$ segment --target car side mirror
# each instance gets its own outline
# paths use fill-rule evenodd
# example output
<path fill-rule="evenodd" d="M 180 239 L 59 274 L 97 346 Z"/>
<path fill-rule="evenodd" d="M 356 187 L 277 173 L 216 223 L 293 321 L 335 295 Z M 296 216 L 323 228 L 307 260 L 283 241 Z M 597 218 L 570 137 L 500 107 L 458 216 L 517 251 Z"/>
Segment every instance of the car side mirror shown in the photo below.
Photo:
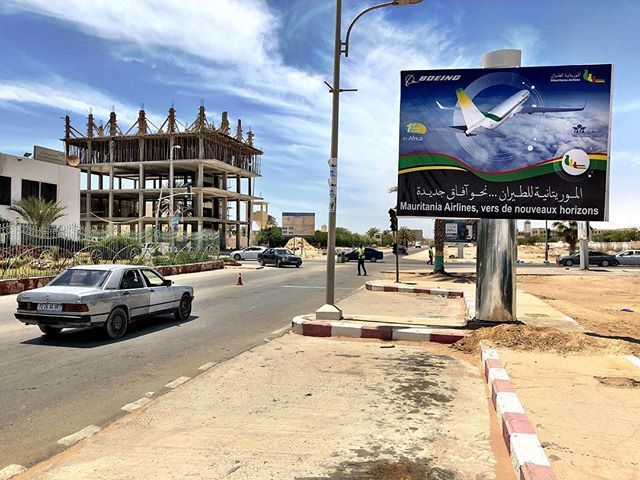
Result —
<path fill-rule="evenodd" d="M 173 281 L 169 279 L 165 279 L 163 283 L 164 286 L 168 287 L 172 285 L 173 283 Z"/>

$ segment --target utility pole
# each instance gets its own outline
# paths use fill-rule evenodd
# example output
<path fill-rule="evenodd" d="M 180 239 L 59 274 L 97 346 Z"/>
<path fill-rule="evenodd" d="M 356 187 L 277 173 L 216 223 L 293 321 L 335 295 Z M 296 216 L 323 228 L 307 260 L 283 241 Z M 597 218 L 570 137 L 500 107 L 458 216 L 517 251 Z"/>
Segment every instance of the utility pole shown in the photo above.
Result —
<path fill-rule="evenodd" d="M 589 254 L 588 250 L 589 234 L 589 224 L 588 220 L 583 222 L 578 222 L 578 233 L 580 253 L 580 270 L 589 270 Z"/>
<path fill-rule="evenodd" d="M 549 254 L 549 235 L 548 222 L 549 221 L 545 220 L 545 256 L 544 263 L 547 264 L 549 263 L 548 252 Z"/>

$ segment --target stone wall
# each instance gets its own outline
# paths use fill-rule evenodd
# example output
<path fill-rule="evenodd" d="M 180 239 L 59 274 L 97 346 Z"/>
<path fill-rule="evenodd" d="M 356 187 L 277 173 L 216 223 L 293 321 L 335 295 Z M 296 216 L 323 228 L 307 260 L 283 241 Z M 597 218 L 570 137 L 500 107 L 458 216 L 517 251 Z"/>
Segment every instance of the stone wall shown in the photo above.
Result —
<path fill-rule="evenodd" d="M 28 290 L 45 286 L 56 276 L 45 276 L 40 277 L 0 280 L 0 295 L 16 294 Z M 161 266 L 156 268 L 162 275 L 167 276 L 189 273 L 193 273 L 221 269 L 225 267 L 223 261 L 211 261 L 207 262 L 170 266 Z"/>

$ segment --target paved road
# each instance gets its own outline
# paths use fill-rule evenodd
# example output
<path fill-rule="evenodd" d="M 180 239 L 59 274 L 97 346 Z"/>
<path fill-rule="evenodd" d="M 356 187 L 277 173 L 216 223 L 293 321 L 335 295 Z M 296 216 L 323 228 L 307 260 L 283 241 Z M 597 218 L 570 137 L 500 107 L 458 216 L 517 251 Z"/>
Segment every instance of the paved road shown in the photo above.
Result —
<path fill-rule="evenodd" d="M 261 343 L 274 331 L 288 326 L 293 316 L 314 311 L 324 300 L 325 267 L 322 261 L 308 261 L 302 268 L 241 270 L 245 286 L 234 286 L 240 269 L 177 276 L 174 281 L 194 285 L 196 295 L 192 319 L 180 324 L 168 316 L 135 324 L 124 338 L 118 341 L 107 341 L 98 330 L 69 330 L 56 340 L 45 339 L 36 327 L 26 327 L 13 318 L 15 296 L 0 297 L 0 468 L 13 463 L 28 466 L 58 451 L 57 440 L 92 424 L 103 427 L 122 414 L 121 407 L 142 397 L 148 392 L 164 393 L 168 390 L 165 385 L 182 376 L 191 377 L 199 373 L 198 367 L 209 362 L 221 362 Z M 361 286 L 368 277 L 355 276 L 355 263 L 337 265 L 336 296 L 338 300 Z M 367 264 L 370 274 L 389 267 L 390 263 Z"/>

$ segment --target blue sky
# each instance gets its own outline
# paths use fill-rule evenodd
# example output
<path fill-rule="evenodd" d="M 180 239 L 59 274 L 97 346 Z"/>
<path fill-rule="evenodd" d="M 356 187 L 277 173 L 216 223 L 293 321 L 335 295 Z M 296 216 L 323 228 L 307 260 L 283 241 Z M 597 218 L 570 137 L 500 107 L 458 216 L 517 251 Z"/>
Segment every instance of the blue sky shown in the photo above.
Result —
<path fill-rule="evenodd" d="M 318 227 L 327 220 L 330 97 L 322 80 L 331 80 L 334 7 L 333 0 L 19 0 L 3 0 L 0 9 L 0 152 L 22 154 L 36 144 L 59 148 L 64 125 L 60 117 L 69 111 L 74 125 L 80 129 L 90 108 L 98 119 L 106 119 L 113 104 L 123 125 L 132 124 L 142 103 L 153 120 L 160 120 L 174 101 L 180 121 L 190 123 L 203 99 L 210 119 L 218 126 L 222 110 L 228 110 L 233 125 L 238 117 L 256 133 L 256 144 L 264 150 L 263 175 L 256 188 L 271 204 L 271 212 L 280 220 L 281 211 L 316 211 Z M 640 120 L 640 62 L 636 59 L 640 46 L 640 1 L 535 1 L 425 0 L 417 6 L 379 9 L 364 16 L 353 30 L 350 56 L 342 62 L 342 86 L 360 89 L 342 96 L 341 111 L 338 224 L 361 232 L 372 226 L 387 228 L 387 211 L 396 201 L 387 191 L 396 183 L 400 70 L 479 66 L 482 52 L 501 48 L 522 48 L 524 65 L 614 63 L 614 89 L 610 221 L 609 226 L 640 226 L 637 180 L 640 173 L 640 153 L 637 126 Z M 375 2 L 343 0 L 344 27 L 359 10 Z M 408 225 L 430 230 L 432 223 L 423 219 L 403 220 Z"/>

